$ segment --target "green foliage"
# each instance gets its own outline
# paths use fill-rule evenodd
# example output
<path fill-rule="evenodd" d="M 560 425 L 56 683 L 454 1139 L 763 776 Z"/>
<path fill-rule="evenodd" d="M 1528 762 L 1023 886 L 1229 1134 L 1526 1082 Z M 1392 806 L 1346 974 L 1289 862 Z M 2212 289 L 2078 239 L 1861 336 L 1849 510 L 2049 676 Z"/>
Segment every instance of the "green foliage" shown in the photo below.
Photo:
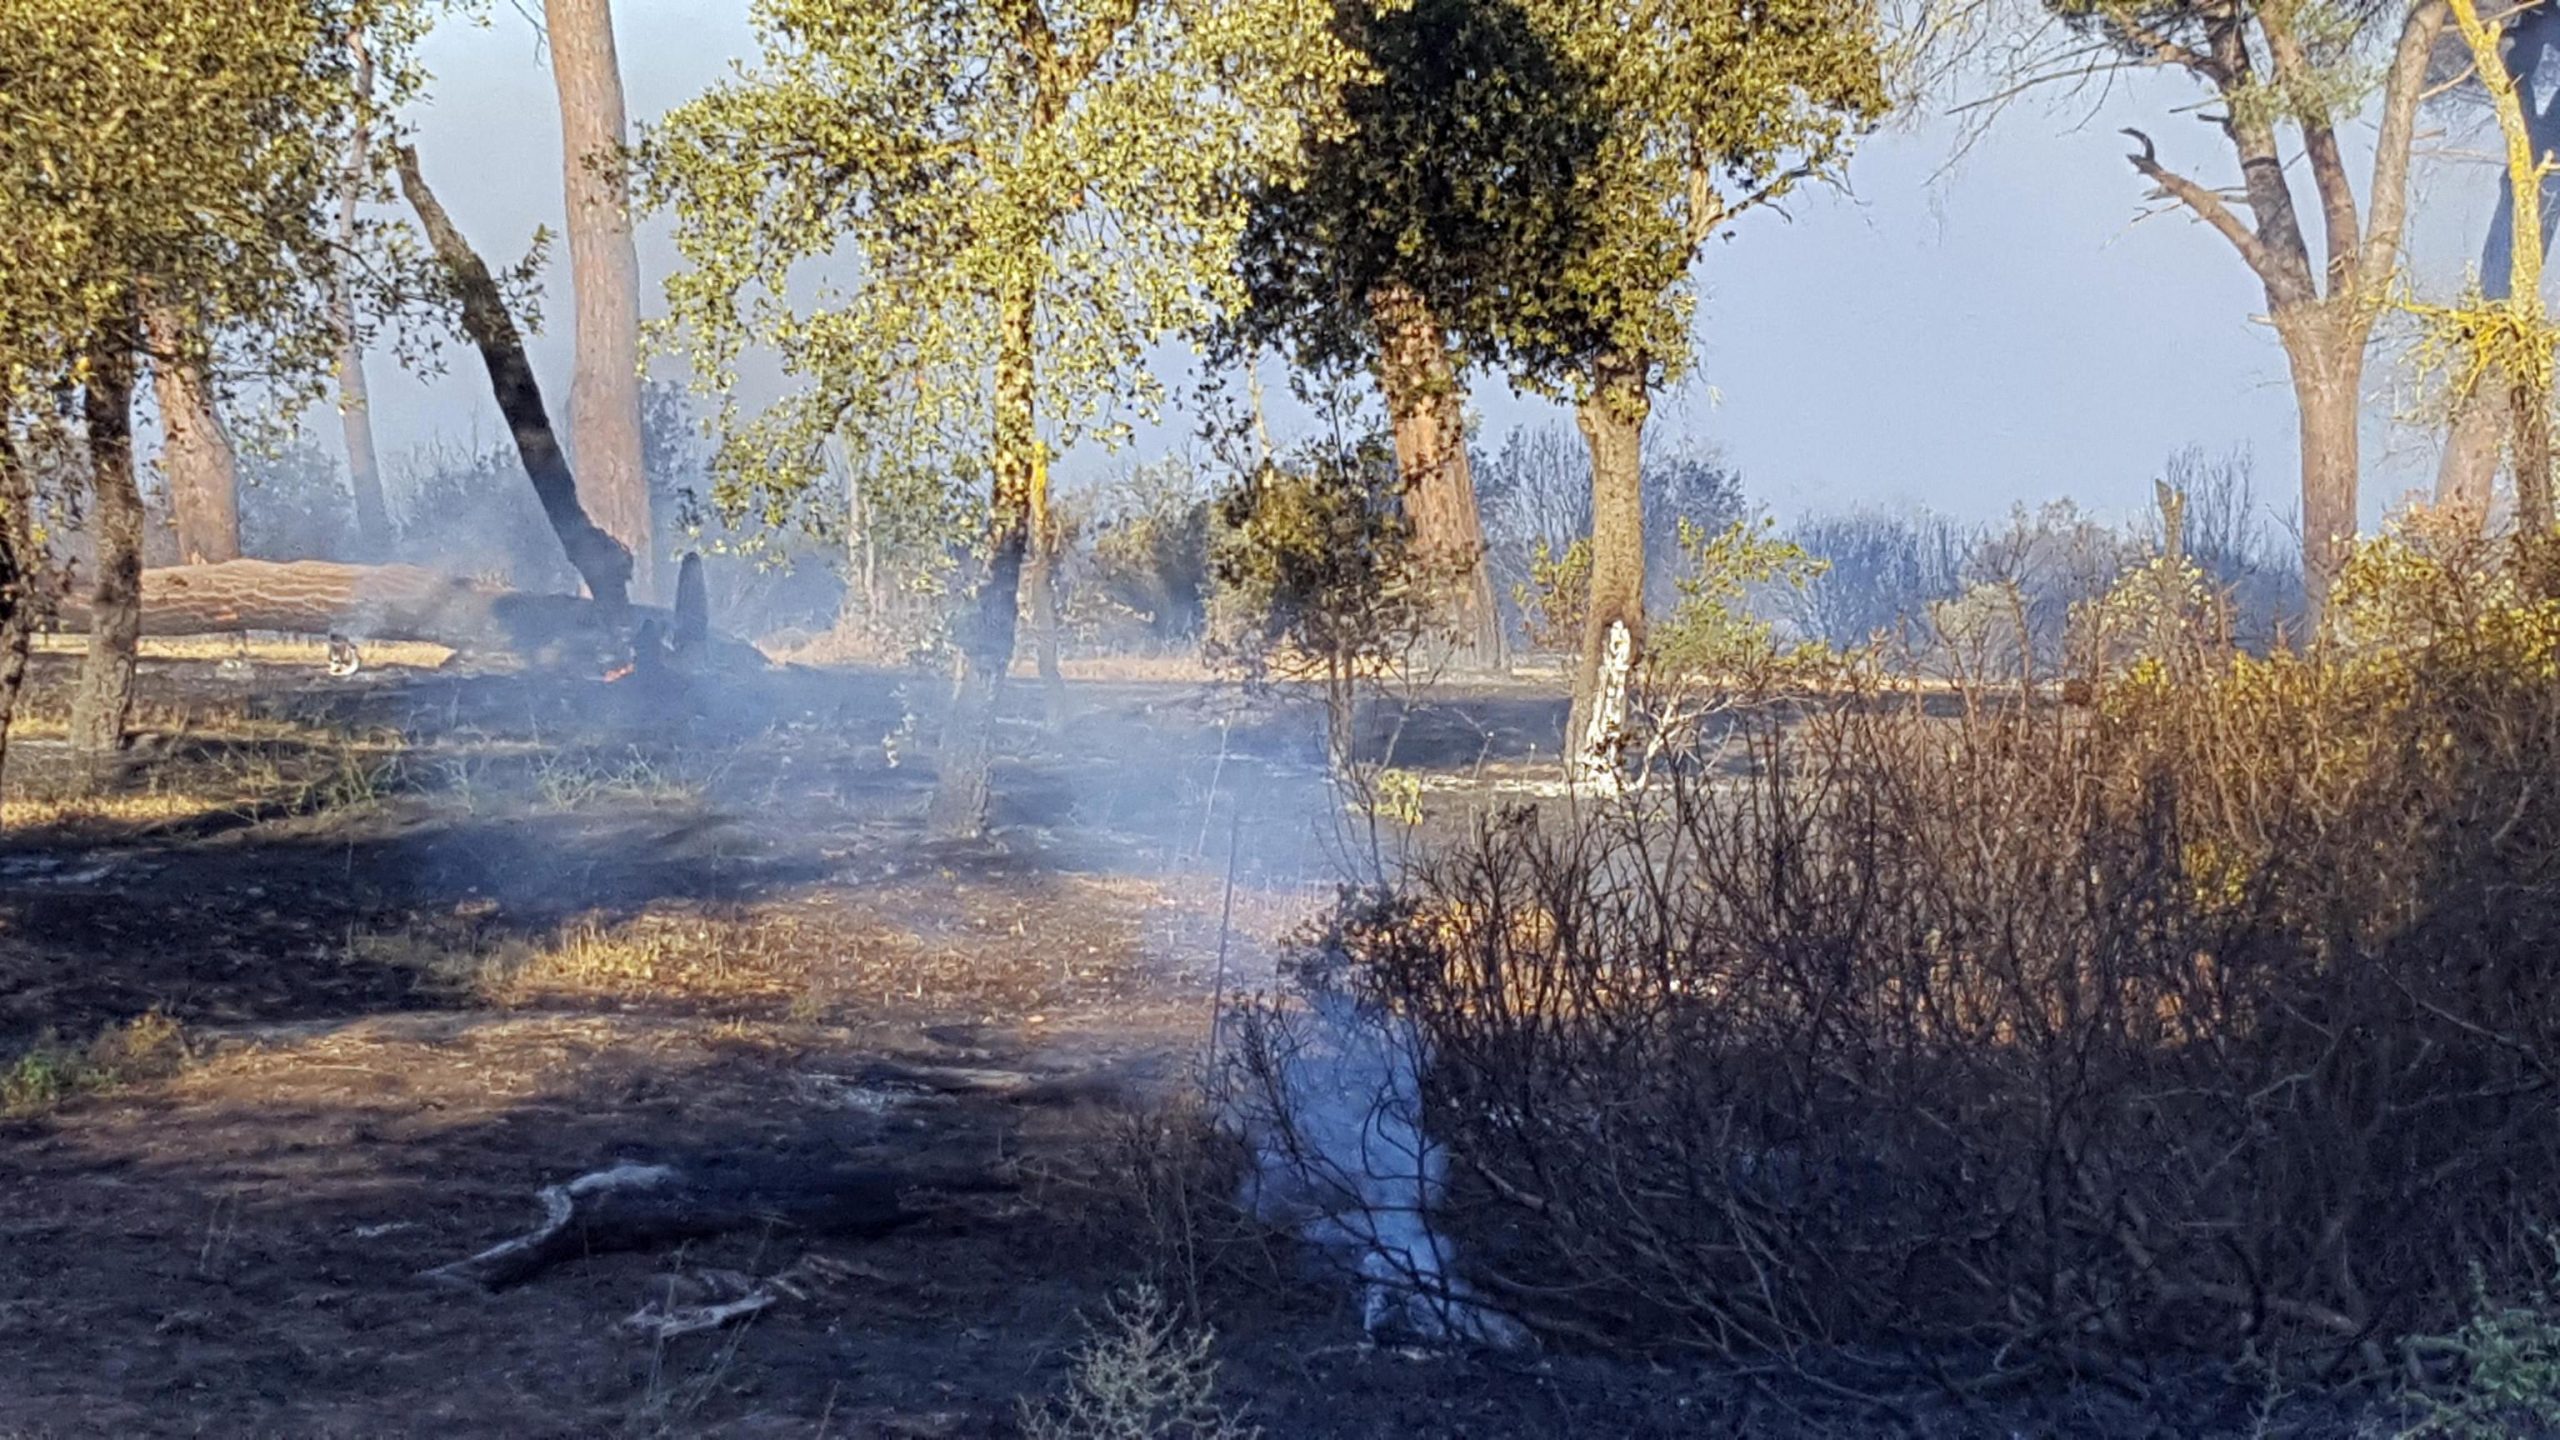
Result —
<path fill-rule="evenodd" d="M 770 353 L 801 388 L 752 420 L 724 410 L 715 495 L 733 506 L 804 495 L 821 472 L 826 438 L 948 477 L 954 460 L 1032 464 L 1024 449 L 1122 438 L 1131 419 L 1154 414 L 1161 390 L 1143 360 L 1158 338 L 1197 329 L 1238 298 L 1229 258 L 1244 218 L 1244 187 L 1291 173 L 1307 139 L 1334 127 L 1338 89 L 1355 71 L 1315 0 L 757 0 L 753 18 L 762 55 L 735 78 L 671 113 L 640 146 L 646 196 L 671 210 L 684 270 L 669 282 L 670 316 L 656 336 L 686 354 L 704 391 L 733 406 L 741 358 L 751 349 Z M 1005 299 L 1032 299 L 1033 403 L 1042 431 L 998 435 L 989 418 Z M 849 279 L 811 287 L 807 271 L 823 264 Z"/>
<path fill-rule="evenodd" d="M 1365 360 L 1375 355 L 1367 308 L 1372 290 L 1390 280 L 1413 289 L 1451 329 L 1462 353 L 1546 387 L 1578 386 L 1598 352 L 1629 356 L 1654 375 L 1680 370 L 1688 357 L 1689 270 L 1701 247 L 1741 211 L 1780 197 L 1803 179 L 1833 174 L 1859 130 L 1887 109 L 1877 11 L 1864 0 L 1425 0 L 1380 12 L 1349 0 L 1334 25 L 1375 72 L 1346 98 L 1351 133 L 1317 147 L 1305 184 L 1267 187 L 1243 252 L 1255 306 L 1240 322 L 1252 341 L 1286 340 L 1310 361 Z"/>
<path fill-rule="evenodd" d="M 1191 465 L 1177 457 L 1135 467 L 1105 500 L 1109 507 L 1094 529 L 1090 561 L 1094 586 L 1112 603 L 1145 619 L 1156 641 L 1168 642 L 1198 635 L 1210 604 L 1212 552 L 1219 508 Z"/>
<path fill-rule="evenodd" d="M 1529 579 L 1515 586 L 1512 595 L 1530 646 L 1547 650 L 1570 650 L 1580 645 L 1588 611 L 1591 570 L 1591 547 L 1588 538 L 1573 539 L 1559 554 L 1544 536 L 1533 541 L 1528 561 Z"/>
<path fill-rule="evenodd" d="M 2560 1428 L 2560 1300 L 2544 1285 L 2536 1285 L 2522 1298 L 2502 1301 L 2492 1296 L 2485 1281 L 2475 1269 L 2473 1278 L 2474 1312 L 2453 1334 L 2412 1341 L 2412 1348 L 2422 1354 L 2450 1357 L 2458 1369 L 2450 1382 L 2416 1390 L 2411 1397 L 2421 1417 L 2404 1435 L 2410 1440 L 2505 1440 L 2512 1436 L 2549 1433 Z"/>
<path fill-rule="evenodd" d="M 1252 678 L 1319 680 L 1337 688 L 1400 663 L 1428 630 L 1432 614 L 1429 588 L 1400 508 L 1401 489 L 1387 443 L 1374 437 L 1345 444 L 1317 443 L 1241 482 L 1221 503 L 1222 531 L 1211 560 L 1218 588 L 1213 654 Z"/>
<path fill-rule="evenodd" d="M 361 118 L 348 37 L 360 22 L 370 29 L 386 99 L 406 95 L 416 76 L 404 57 L 420 19 L 417 6 L 349 0 L 16 0 L 0 9 L 0 233 L 12 238 L 0 265 L 0 394 L 17 399 L 76 378 L 86 357 L 103 344 L 137 349 L 136 287 L 188 318 L 211 351 L 194 357 L 217 381 L 252 373 L 289 394 L 311 394 L 336 344 L 325 297 L 348 267 L 334 225 L 343 151 Z"/>
<path fill-rule="evenodd" d="M 1687 677 L 1722 678 L 1765 671 L 1771 665 L 1821 650 L 1818 645 L 1791 647 L 1780 644 L 1774 624 L 1753 611 L 1756 594 L 1772 587 L 1798 594 L 1822 574 L 1825 567 L 1791 540 L 1778 537 L 1774 520 L 1765 517 L 1712 531 L 1683 519 L 1679 536 L 1686 563 L 1676 582 L 1679 599 L 1667 621 L 1654 628 L 1649 643 L 1652 662 L 1659 671 Z"/>

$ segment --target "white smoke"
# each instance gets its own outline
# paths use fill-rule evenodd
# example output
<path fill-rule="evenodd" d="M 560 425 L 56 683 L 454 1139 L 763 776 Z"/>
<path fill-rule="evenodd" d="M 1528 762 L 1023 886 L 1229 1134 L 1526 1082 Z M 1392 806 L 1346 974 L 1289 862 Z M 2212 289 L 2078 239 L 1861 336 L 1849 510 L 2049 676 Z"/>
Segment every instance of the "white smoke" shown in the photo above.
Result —
<path fill-rule="evenodd" d="M 1483 1303 L 1455 1273 L 1453 1244 L 1432 1221 L 1445 1188 L 1447 1157 L 1425 1130 L 1420 1096 L 1426 1043 L 1412 1025 L 1333 988 L 1317 988 L 1301 1008 L 1253 1010 L 1240 1025 L 1241 1068 L 1250 1077 L 1231 1113 L 1254 1150 L 1243 1199 L 1257 1218 L 1295 1231 L 1320 1254 L 1358 1278 L 1365 1330 L 1373 1340 L 1389 1343 L 1468 1344 L 1513 1350 L 1532 1343 L 1522 1326 Z"/>

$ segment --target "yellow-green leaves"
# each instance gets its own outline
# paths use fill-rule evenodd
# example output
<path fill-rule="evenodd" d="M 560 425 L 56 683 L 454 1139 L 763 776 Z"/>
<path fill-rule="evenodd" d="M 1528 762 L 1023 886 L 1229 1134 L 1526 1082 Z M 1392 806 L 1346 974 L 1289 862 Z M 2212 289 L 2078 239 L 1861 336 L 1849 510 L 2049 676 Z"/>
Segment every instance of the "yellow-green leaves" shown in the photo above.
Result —
<path fill-rule="evenodd" d="M 1158 340 L 1195 329 L 1236 300 L 1231 258 L 1249 186 L 1288 176 L 1312 135 L 1338 126 L 1338 92 L 1356 71 L 1319 0 L 758 0 L 759 62 L 669 116 L 644 142 L 642 171 L 650 200 L 672 210 L 685 269 L 668 284 L 672 315 L 657 338 L 689 357 L 707 388 L 728 394 L 748 353 L 769 350 L 796 386 L 784 402 L 751 419 L 732 412 L 723 472 L 730 498 L 807 484 L 826 438 L 931 463 L 986 455 L 998 438 L 991 408 L 1001 295 L 1035 295 L 1035 396 L 1041 445 L 1114 440 L 1161 397 L 1145 355 Z"/>
<path fill-rule="evenodd" d="M 287 382 L 318 373 L 330 353 L 323 288 L 340 257 L 328 223 L 341 150 L 356 111 L 347 35 L 372 7 L 359 0 L 12 0 L 0 5 L 0 234 L 12 238 L 0 260 L 0 396 L 75 380 L 78 358 L 100 344 L 135 344 L 126 328 L 134 286 L 196 315 L 199 332 L 223 344 L 232 370 Z"/>

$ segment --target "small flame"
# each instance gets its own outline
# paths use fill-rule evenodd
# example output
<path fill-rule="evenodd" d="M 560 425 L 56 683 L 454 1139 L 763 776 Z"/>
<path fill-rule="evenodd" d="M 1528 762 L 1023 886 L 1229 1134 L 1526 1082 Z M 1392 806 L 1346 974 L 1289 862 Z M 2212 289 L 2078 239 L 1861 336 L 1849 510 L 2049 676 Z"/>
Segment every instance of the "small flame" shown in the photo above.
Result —
<path fill-rule="evenodd" d="M 630 664 L 626 664 L 610 670 L 604 674 L 603 679 L 606 683 L 617 682 L 627 677 L 633 673 L 636 667 Z"/>

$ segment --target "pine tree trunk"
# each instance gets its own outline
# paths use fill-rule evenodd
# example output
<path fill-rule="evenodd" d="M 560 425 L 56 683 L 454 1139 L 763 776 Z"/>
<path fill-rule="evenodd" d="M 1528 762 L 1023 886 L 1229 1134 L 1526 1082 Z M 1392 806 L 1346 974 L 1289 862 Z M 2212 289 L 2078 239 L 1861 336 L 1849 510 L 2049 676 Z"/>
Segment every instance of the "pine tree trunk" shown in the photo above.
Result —
<path fill-rule="evenodd" d="M 1642 431 L 1649 414 L 1649 395 L 1641 367 L 1614 355 L 1595 365 L 1590 395 L 1578 406 L 1577 421 L 1591 454 L 1593 495 L 1590 583 L 1583 639 L 1566 741 L 1570 772 L 1588 778 L 1615 768 L 1616 727 L 1624 721 L 1629 681 L 1643 654 L 1645 566 L 1641 463 Z"/>
<path fill-rule="evenodd" d="M 927 814 L 929 834 L 943 840 L 974 839 L 985 832 L 996 712 L 1015 651 L 1023 579 L 1032 522 L 1032 498 L 1038 461 L 1035 407 L 1035 296 L 1028 283 L 1019 283 L 1001 298 L 994 404 L 994 483 L 987 571 L 978 590 L 976 611 L 964 649 L 962 670 L 938 749 L 937 787 Z"/>
<path fill-rule="evenodd" d="M 1060 655 L 1062 626 L 1057 562 L 1061 542 L 1050 508 L 1045 453 L 1034 461 L 1030 491 L 1030 531 L 1024 579 L 1028 589 L 1022 602 L 1033 633 L 1036 671 L 1042 683 L 1048 719 L 1053 726 L 1063 722 L 1065 711 L 1065 689 Z"/>
<path fill-rule="evenodd" d="M 352 292 L 343 281 L 332 288 L 331 303 L 338 342 L 335 364 L 341 426 L 348 464 L 359 550 L 363 558 L 378 558 L 390 552 L 392 537 L 369 405 L 369 388 Z M 357 124 L 342 181 L 338 217 L 339 240 L 352 254 L 357 241 L 359 207 L 369 171 L 370 107 L 373 73 L 369 50 L 360 30 L 351 40 L 359 96 Z"/>
<path fill-rule="evenodd" d="M 2302 544 L 2308 622 L 2318 627 L 2329 593 L 2357 536 L 2360 469 L 2360 394 L 2364 335 L 2351 323 L 2338 327 L 2321 308 L 2306 306 L 2290 316 L 2279 315 L 2276 322 L 2287 351 L 2297 400 L 2300 442 Z"/>
<path fill-rule="evenodd" d="M 121 338 L 104 344 L 92 354 L 83 399 L 92 483 L 92 507 L 89 519 L 94 553 L 89 609 L 92 619 L 88 650 L 79 673 L 70 726 L 71 750 L 83 782 L 94 785 L 104 780 L 123 743 L 131 709 L 139 629 L 144 511 L 136 481 L 132 439 L 132 405 L 135 376 L 134 355 Z"/>
<path fill-rule="evenodd" d="M 623 152 L 627 123 L 609 0 L 544 0 L 566 156 L 567 237 L 576 303 L 576 355 L 569 409 L 575 463 L 585 479 L 585 497 L 595 521 L 631 551 L 634 593 L 648 597 L 654 582 L 654 541 L 640 417 L 639 274 Z"/>
<path fill-rule="evenodd" d="M 1373 291 L 1369 299 L 1380 351 L 1379 376 L 1391 420 L 1406 513 L 1413 527 L 1416 553 L 1440 575 L 1456 656 L 1477 668 L 1498 669 L 1504 660 L 1500 616 L 1494 599 L 1465 433 L 1464 396 L 1452 363 L 1445 330 L 1422 297 L 1403 285 L 1390 283 Z"/>
<path fill-rule="evenodd" d="M 145 314 L 145 329 L 152 356 L 152 383 L 164 435 L 161 463 L 169 492 L 172 524 L 183 564 L 217 563 L 240 558 L 236 455 L 221 424 L 202 365 L 203 345 L 183 318 L 167 306 L 154 305 Z"/>

